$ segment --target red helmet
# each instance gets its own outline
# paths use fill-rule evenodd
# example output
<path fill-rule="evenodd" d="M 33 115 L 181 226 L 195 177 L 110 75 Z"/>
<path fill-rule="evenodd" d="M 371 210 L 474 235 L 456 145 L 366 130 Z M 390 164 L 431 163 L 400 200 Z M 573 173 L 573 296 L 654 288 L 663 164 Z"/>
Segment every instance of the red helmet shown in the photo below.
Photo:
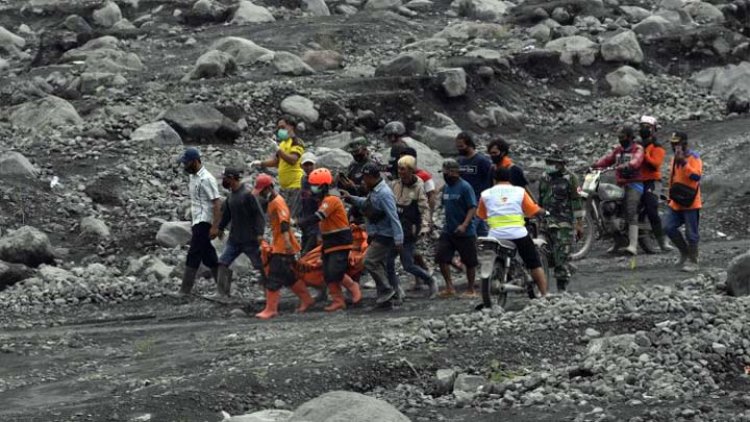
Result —
<path fill-rule="evenodd" d="M 319 168 L 314 170 L 309 174 L 308 178 L 308 182 L 312 185 L 329 185 L 333 183 L 333 177 L 329 169 L 323 168 Z"/>
<path fill-rule="evenodd" d="M 273 185 L 273 179 L 270 175 L 266 174 L 261 174 L 256 177 L 253 193 L 255 195 L 257 195 L 266 188 Z"/>

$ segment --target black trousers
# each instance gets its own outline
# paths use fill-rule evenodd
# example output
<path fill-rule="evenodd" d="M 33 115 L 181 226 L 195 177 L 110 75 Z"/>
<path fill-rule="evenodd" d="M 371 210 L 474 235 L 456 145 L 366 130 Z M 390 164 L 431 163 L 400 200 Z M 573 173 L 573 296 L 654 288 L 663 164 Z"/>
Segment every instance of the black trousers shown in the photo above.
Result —
<path fill-rule="evenodd" d="M 653 181 L 646 181 L 644 184 L 644 193 L 641 200 L 641 204 L 643 209 L 642 213 L 646 215 L 650 223 L 655 237 L 660 238 L 664 236 L 664 232 L 658 210 L 659 204 L 659 196 L 658 192 L 655 192 L 656 183 Z"/>
<path fill-rule="evenodd" d="M 199 268 L 201 262 L 207 267 L 214 270 L 218 265 L 218 260 L 217 253 L 214 247 L 211 243 L 210 235 L 211 223 L 203 222 L 192 226 L 192 236 L 186 260 L 186 267 L 195 269 Z"/>

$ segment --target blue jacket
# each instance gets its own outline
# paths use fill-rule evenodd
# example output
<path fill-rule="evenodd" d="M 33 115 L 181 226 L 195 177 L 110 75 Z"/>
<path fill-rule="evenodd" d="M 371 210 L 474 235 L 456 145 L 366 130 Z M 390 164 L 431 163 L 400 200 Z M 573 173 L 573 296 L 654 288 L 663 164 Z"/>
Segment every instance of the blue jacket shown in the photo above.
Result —
<path fill-rule="evenodd" d="M 368 198 L 374 209 L 385 213 L 385 217 L 375 222 L 368 221 L 366 229 L 369 236 L 380 236 L 393 238 L 396 244 L 403 244 L 404 238 L 402 227 L 400 223 L 396 206 L 396 200 L 392 191 L 385 181 L 386 180 L 382 180 L 369 194 L 367 198 L 352 196 L 351 199 L 354 205 L 359 208 L 363 208 Z"/>

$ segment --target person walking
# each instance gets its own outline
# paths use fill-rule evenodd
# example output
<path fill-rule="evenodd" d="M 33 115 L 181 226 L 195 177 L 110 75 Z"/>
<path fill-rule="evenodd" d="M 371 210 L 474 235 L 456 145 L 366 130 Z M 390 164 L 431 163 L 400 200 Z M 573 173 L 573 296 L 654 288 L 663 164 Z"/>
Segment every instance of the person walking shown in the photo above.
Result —
<path fill-rule="evenodd" d="M 301 163 L 304 173 L 302 177 L 300 195 L 300 206 L 299 219 L 301 220 L 309 218 L 317 212 L 319 205 L 319 197 L 313 192 L 312 187 L 309 181 L 309 175 L 314 171 L 317 159 L 315 155 L 311 152 L 307 152 L 302 155 Z M 319 241 L 320 233 L 317 223 L 304 226 L 300 226 L 302 233 L 301 239 L 302 245 L 301 255 L 303 256 L 316 247 Z"/>
<path fill-rule="evenodd" d="M 430 228 L 429 212 L 430 212 L 428 201 L 424 188 L 424 182 L 415 174 L 416 168 L 416 158 L 406 155 L 400 158 L 398 162 L 398 170 L 399 178 L 392 182 L 391 187 L 396 199 L 396 205 L 404 236 L 404 244 L 400 252 L 392 250 L 388 262 L 388 272 L 390 280 L 396 278 L 395 259 L 398 255 L 405 271 L 415 276 L 428 285 L 430 289 L 430 297 L 434 298 L 437 294 L 437 284 L 433 277 L 424 269 L 416 265 L 414 260 L 416 246 L 418 239 L 428 235 Z"/>
<path fill-rule="evenodd" d="M 674 155 L 670 163 L 669 186 L 668 184 L 669 207 L 664 226 L 667 235 L 680 252 L 680 258 L 676 265 L 685 272 L 696 272 L 699 268 L 699 222 L 702 205 L 700 181 L 703 177 L 703 163 L 698 153 L 689 148 L 687 132 L 674 132 L 670 140 Z M 685 225 L 685 236 L 678 230 Z"/>
<path fill-rule="evenodd" d="M 229 268 L 238 256 L 244 253 L 250 260 L 253 266 L 261 275 L 261 279 L 264 279 L 263 265 L 260 253 L 260 248 L 265 226 L 265 217 L 258 200 L 241 180 L 241 170 L 227 167 L 223 173 L 222 186 L 230 192 L 228 198 L 223 204 L 218 237 L 223 238 L 225 229 L 231 224 L 229 235 L 223 252 L 219 258 L 218 277 L 219 297 L 227 298 L 231 296 L 231 272 Z"/>
<path fill-rule="evenodd" d="M 662 251 L 667 252 L 674 250 L 666 240 L 658 210 L 659 206 L 659 196 L 661 189 L 662 178 L 661 169 L 666 156 L 666 151 L 656 138 L 657 124 L 656 118 L 644 115 L 640 120 L 639 134 L 641 139 L 641 144 L 644 149 L 644 159 L 642 169 L 644 192 L 642 198 L 642 204 L 645 213 L 649 220 L 654 235 Z"/>
<path fill-rule="evenodd" d="M 304 153 L 304 143 L 295 133 L 296 123 L 293 118 L 286 116 L 277 121 L 277 129 L 275 133 L 274 151 L 272 156 L 268 159 L 263 161 L 258 160 L 251 162 L 251 167 L 266 168 L 278 168 L 278 177 L 280 188 L 279 192 L 290 207 L 293 217 L 297 217 L 299 212 L 299 196 L 303 171 L 301 165 L 301 158 Z"/>
<path fill-rule="evenodd" d="M 396 201 L 392 191 L 382 176 L 380 166 L 371 163 L 363 167 L 363 181 L 369 192 L 368 197 L 353 196 L 346 191 L 342 191 L 342 196 L 361 210 L 367 220 L 368 248 L 365 255 L 365 267 L 377 285 L 377 305 L 387 305 L 395 297 L 397 301 L 402 299 L 401 290 L 397 279 L 389 279 L 387 269 L 390 261 L 396 258 L 389 253 L 394 249 L 399 252 L 403 248 L 404 236 L 396 208 Z"/>
<path fill-rule="evenodd" d="M 260 174 L 256 179 L 253 193 L 267 203 L 267 217 L 270 224 L 272 233 L 271 252 L 268 274 L 265 287 L 266 293 L 266 304 L 264 310 L 256 314 L 257 318 L 266 320 L 278 316 L 278 307 L 280 300 L 280 288 L 289 287 L 294 294 L 298 296 L 300 303 L 296 311 L 301 314 L 316 302 L 310 295 L 305 284 L 302 280 L 297 280 L 293 267 L 295 260 L 295 256 L 301 249 L 291 226 L 291 213 L 283 197 L 277 193 L 274 187 L 272 177 L 266 174 Z"/>
<path fill-rule="evenodd" d="M 191 294 L 201 262 L 210 269 L 213 277 L 217 282 L 217 288 L 221 294 L 221 289 L 218 285 L 218 260 L 217 253 L 211 241 L 219 235 L 219 224 L 221 216 L 221 198 L 216 180 L 212 174 L 203 166 L 199 149 L 190 147 L 185 150 L 180 159 L 185 171 L 189 174 L 189 188 L 190 206 L 192 219 L 191 238 L 181 285 L 180 293 L 184 296 Z"/>
<path fill-rule="evenodd" d="M 346 149 L 352 156 L 354 160 L 349 165 L 344 173 L 339 173 L 336 178 L 336 183 L 339 189 L 342 189 L 354 196 L 360 196 L 365 197 L 367 193 L 363 183 L 363 168 L 370 163 L 380 166 L 380 163 L 372 157 L 367 146 L 367 141 L 363 136 L 355 139 L 347 145 Z M 364 224 L 364 217 L 361 212 L 357 207 L 351 207 L 348 216 L 351 223 L 358 224 Z"/>
<path fill-rule="evenodd" d="M 573 244 L 574 236 L 581 236 L 583 229 L 583 218 L 585 214 L 583 202 L 578 190 L 579 186 L 578 178 L 566 168 L 566 160 L 560 150 L 556 150 L 545 159 L 547 168 L 539 183 L 540 205 L 550 213 L 545 219 L 551 245 L 552 259 L 558 292 L 566 291 L 571 278 L 570 256 Z"/>
<path fill-rule="evenodd" d="M 467 279 L 467 297 L 476 297 L 475 284 L 476 268 L 478 264 L 476 242 L 476 227 L 474 219 L 477 207 L 477 201 L 472 186 L 460 177 L 460 164 L 455 160 L 449 159 L 444 161 L 442 168 L 445 184 L 443 189 L 442 200 L 445 216 L 445 223 L 436 248 L 436 258 L 446 285 L 445 291 L 439 293 L 441 297 L 455 297 L 455 291 L 452 281 L 450 265 L 455 253 L 458 253 L 465 268 Z"/>
<path fill-rule="evenodd" d="M 465 132 L 460 132 L 456 138 L 456 146 L 459 156 L 457 159 L 460 167 L 459 173 L 462 179 L 469 183 L 473 188 L 476 198 L 479 198 L 482 192 L 492 186 L 491 180 L 492 180 L 491 170 L 492 164 L 489 158 L 483 154 L 477 152 L 475 142 L 471 136 Z M 485 222 L 475 216 L 475 221 L 478 236 L 487 236 L 488 228 Z"/>

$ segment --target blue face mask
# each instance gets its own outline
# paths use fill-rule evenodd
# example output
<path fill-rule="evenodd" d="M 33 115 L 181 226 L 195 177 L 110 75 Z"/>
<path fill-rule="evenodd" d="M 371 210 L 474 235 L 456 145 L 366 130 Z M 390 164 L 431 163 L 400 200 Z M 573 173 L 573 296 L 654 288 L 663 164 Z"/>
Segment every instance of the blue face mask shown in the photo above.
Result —
<path fill-rule="evenodd" d="M 311 184 L 310 189 L 313 194 L 319 194 L 321 191 L 321 187 L 317 185 L 312 185 Z"/>
<path fill-rule="evenodd" d="M 289 135 L 287 130 L 285 129 L 278 129 L 276 135 L 277 140 L 282 141 L 289 139 Z"/>

